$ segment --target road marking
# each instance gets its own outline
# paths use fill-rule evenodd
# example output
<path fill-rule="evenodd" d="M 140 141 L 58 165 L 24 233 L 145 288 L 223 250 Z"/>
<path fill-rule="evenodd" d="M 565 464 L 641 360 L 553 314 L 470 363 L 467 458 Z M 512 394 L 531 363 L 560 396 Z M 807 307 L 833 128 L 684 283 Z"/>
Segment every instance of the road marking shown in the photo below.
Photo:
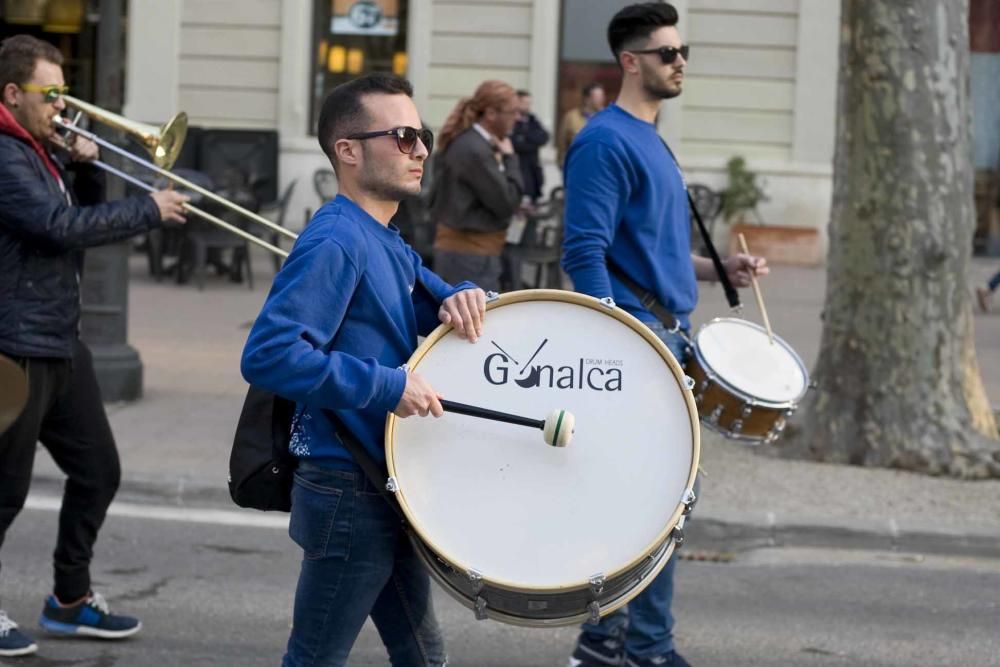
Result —
<path fill-rule="evenodd" d="M 275 512 L 265 513 L 252 510 L 222 510 L 128 503 L 115 501 L 109 508 L 108 516 L 218 525 L 283 529 L 287 530 L 289 518 L 287 514 Z M 61 498 L 47 496 L 29 495 L 24 506 L 28 510 L 59 511 L 62 502 Z"/>

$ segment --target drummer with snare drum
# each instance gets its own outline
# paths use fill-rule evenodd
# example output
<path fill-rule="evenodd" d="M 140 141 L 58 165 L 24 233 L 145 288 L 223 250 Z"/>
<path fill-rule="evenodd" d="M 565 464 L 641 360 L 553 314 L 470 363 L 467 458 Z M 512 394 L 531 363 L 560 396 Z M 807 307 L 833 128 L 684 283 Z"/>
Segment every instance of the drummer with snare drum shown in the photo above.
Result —
<path fill-rule="evenodd" d="M 718 280 L 717 271 L 709 259 L 691 256 L 689 202 L 681 169 L 657 131 L 656 122 L 662 101 L 681 95 L 689 51 L 677 28 L 678 16 L 674 7 L 666 3 L 646 3 L 625 7 L 612 18 L 608 28 L 609 45 L 622 71 L 622 89 L 617 101 L 593 117 L 570 146 L 565 167 L 566 204 L 563 266 L 573 281 L 576 290 L 599 298 L 608 297 L 647 325 L 683 364 L 690 326 L 689 317 L 697 302 L 697 280 Z M 653 582 L 623 610 L 605 616 L 599 624 L 585 624 L 569 664 L 579 666 L 625 664 L 631 667 L 680 666 L 689 664 L 674 650 L 672 604 L 675 557 Z M 738 287 L 750 286 L 752 276 L 768 273 L 765 259 L 740 253 L 721 262 L 729 280 Z M 670 328 L 652 313 L 667 311 L 674 319 Z M 636 292 L 646 296 L 645 305 Z"/>

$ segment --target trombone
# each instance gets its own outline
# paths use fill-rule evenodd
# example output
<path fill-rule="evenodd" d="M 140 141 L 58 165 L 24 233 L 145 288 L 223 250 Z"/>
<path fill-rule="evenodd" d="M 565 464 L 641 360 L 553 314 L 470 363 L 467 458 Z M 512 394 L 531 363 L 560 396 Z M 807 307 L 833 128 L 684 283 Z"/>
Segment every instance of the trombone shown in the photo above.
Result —
<path fill-rule="evenodd" d="M 293 240 L 297 238 L 297 234 L 188 180 L 169 171 L 179 155 L 187 132 L 187 116 L 183 111 L 159 128 L 131 120 L 65 94 L 63 98 L 68 107 L 77 110 L 77 119 L 84 114 L 111 127 L 122 131 L 135 139 L 152 154 L 152 161 L 144 159 L 77 126 L 75 121 L 69 121 L 57 115 L 52 121 L 59 127 L 89 140 L 165 178 L 224 206 L 264 226 Z M 257 237 L 234 225 L 186 202 L 182 207 L 187 211 L 196 215 L 282 257 L 288 257 L 288 252 Z M 153 186 L 100 160 L 94 160 L 91 164 L 149 192 L 158 191 Z"/>

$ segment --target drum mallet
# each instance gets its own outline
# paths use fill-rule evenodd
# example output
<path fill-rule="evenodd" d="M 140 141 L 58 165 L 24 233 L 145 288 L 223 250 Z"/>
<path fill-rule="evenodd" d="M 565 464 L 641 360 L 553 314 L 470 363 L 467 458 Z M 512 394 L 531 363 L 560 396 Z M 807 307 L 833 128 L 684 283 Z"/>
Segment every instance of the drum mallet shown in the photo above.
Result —
<path fill-rule="evenodd" d="M 440 402 L 443 409 L 448 412 L 541 429 L 543 433 L 543 438 L 546 444 L 555 447 L 565 447 L 570 443 L 574 430 L 575 418 L 571 412 L 564 410 L 553 410 L 545 420 L 534 419 L 447 400 L 441 398 Z"/>
<path fill-rule="evenodd" d="M 760 288 L 755 275 L 753 271 L 750 272 L 752 288 L 769 338 L 769 342 L 774 345 L 774 337 L 765 306 Z M 738 237 L 742 252 L 748 255 L 750 254 L 744 235 L 740 232 Z"/>

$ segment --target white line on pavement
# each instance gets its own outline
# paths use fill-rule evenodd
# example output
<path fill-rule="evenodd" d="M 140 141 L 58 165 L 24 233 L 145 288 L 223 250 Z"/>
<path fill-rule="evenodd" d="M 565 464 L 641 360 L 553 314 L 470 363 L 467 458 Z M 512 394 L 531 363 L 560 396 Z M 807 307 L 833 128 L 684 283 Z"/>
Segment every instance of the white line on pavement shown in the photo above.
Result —
<path fill-rule="evenodd" d="M 263 513 L 254 511 L 222 510 L 139 504 L 123 502 L 113 502 L 108 511 L 109 516 L 219 525 L 288 529 L 288 515 L 281 513 Z M 25 503 L 25 509 L 52 511 L 58 511 L 61 506 L 61 498 L 47 496 L 29 495 Z"/>

